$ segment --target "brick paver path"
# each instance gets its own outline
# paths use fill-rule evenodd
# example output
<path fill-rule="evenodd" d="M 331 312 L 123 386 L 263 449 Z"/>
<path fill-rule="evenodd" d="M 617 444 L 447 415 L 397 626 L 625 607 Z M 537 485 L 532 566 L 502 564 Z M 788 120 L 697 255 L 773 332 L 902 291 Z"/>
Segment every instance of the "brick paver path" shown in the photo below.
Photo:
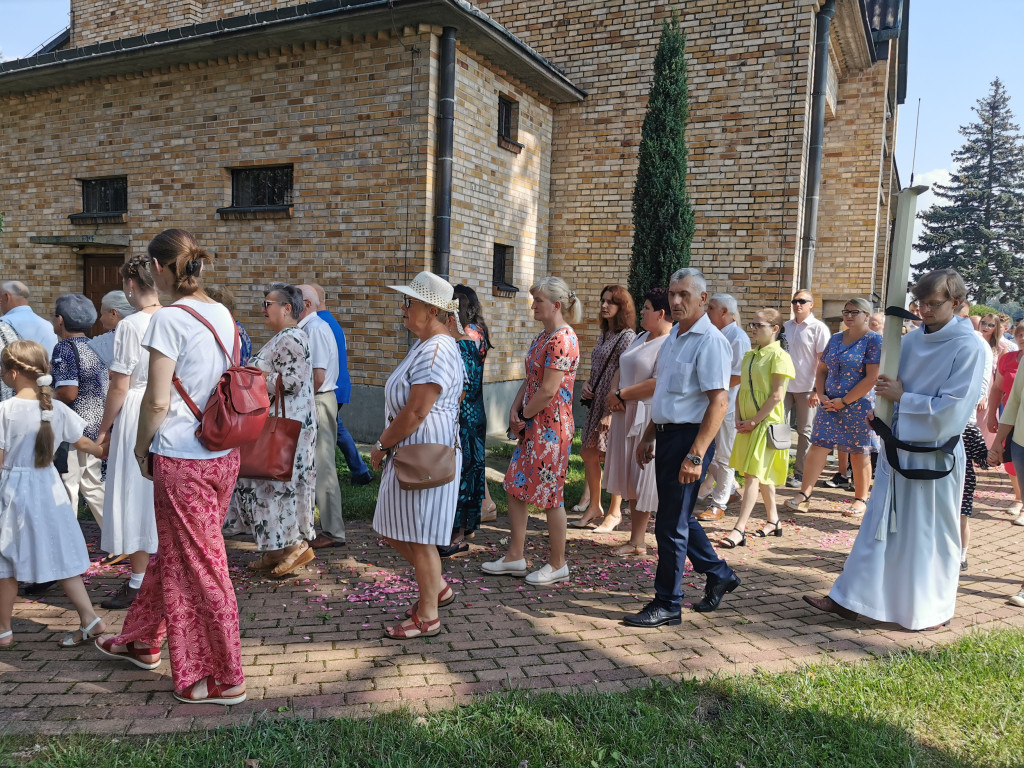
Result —
<path fill-rule="evenodd" d="M 685 611 L 682 626 L 640 631 L 619 624 L 621 614 L 638 610 L 651 596 L 654 561 L 610 558 L 609 545 L 625 540 L 625 532 L 603 535 L 569 529 L 573 579 L 568 584 L 536 589 L 518 579 L 483 577 L 479 564 L 493 557 L 507 524 L 503 517 L 477 534 L 471 554 L 446 563 L 445 574 L 458 593 L 456 603 L 441 610 L 445 628 L 439 637 L 403 643 L 382 638 L 382 626 L 395 622 L 415 596 L 411 570 L 361 522 L 349 525 L 349 546 L 323 554 L 298 576 L 282 582 L 251 576 L 244 566 L 252 557 L 252 543 L 238 538 L 228 542 L 239 603 L 249 701 L 234 708 L 178 704 L 172 697 L 168 663 L 150 673 L 101 656 L 91 644 L 70 650 L 57 649 L 56 642 L 78 622 L 58 587 L 34 602 L 18 600 L 13 618 L 17 648 L 0 652 L 0 725 L 10 732 L 147 734 L 243 723 L 259 712 L 308 717 L 362 716 L 384 707 L 443 708 L 467 702 L 475 695 L 512 686 L 563 691 L 580 688 L 618 690 L 655 678 L 787 669 L 826 659 L 856 660 L 897 649 L 947 642 L 975 627 L 1023 626 L 1024 611 L 1005 603 L 1020 585 L 1024 528 L 1010 526 L 1008 483 L 1004 474 L 981 473 L 968 572 L 961 579 L 957 615 L 948 630 L 927 634 L 910 633 L 891 625 L 846 621 L 814 612 L 799 599 L 803 593 L 825 591 L 839 572 L 858 525 L 839 514 L 848 493 L 818 491 L 811 513 L 784 516 L 784 537 L 749 538 L 747 546 L 724 553 L 745 582 L 713 615 Z M 98 603 L 118 586 L 129 571 L 125 565 L 88 573 L 88 586 Z M 539 565 L 546 541 L 541 519 L 531 517 L 530 556 Z M 704 580 L 689 574 L 685 580 L 687 600 L 699 600 Z M 735 519 L 733 514 L 711 527 L 713 536 L 724 535 Z M 105 612 L 105 621 L 118 630 L 124 612 Z M 97 546 L 97 528 L 84 524 L 91 548 Z"/>

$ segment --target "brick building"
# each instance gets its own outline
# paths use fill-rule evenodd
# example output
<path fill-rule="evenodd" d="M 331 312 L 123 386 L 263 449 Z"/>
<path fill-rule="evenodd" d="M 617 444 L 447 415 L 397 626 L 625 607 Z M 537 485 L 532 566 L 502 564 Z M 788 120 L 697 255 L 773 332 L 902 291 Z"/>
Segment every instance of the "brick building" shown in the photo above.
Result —
<path fill-rule="evenodd" d="M 693 263 L 746 306 L 785 305 L 793 288 L 809 282 L 831 315 L 848 295 L 881 294 L 898 181 L 893 156 L 897 108 L 905 93 L 908 0 L 682 0 L 661 4 L 575 0 L 372 0 L 349 6 L 344 1 L 243 0 L 72 0 L 71 27 L 36 56 L 0 64 L 0 108 L 5 116 L 0 153 L 6 232 L 0 235 L 0 274 L 29 282 L 41 312 L 62 292 L 83 290 L 95 297 L 117 286 L 116 265 L 168 225 L 190 228 L 218 257 L 207 280 L 233 288 L 239 316 L 258 342 L 266 339 L 257 307 L 264 285 L 274 280 L 321 282 L 347 330 L 357 404 L 345 421 L 370 438 L 379 427 L 382 383 L 408 345 L 395 295 L 381 287 L 432 267 L 480 292 L 498 347 L 488 359 L 487 392 L 496 432 L 521 373 L 521 358 L 536 329 L 529 319 L 527 286 L 544 273 L 562 274 L 578 289 L 591 316 L 602 284 L 625 281 L 631 244 L 631 197 L 639 136 L 661 24 L 676 10 L 687 32 L 691 102 L 689 183 L 696 214 Z M 594 336 L 593 324 L 580 329 L 586 349 Z"/>

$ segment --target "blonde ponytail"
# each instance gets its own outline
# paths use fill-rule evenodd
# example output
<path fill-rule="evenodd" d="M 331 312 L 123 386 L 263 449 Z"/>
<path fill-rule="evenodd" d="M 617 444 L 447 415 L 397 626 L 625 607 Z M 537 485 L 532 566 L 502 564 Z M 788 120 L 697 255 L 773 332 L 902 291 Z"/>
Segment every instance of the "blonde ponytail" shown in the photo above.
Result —
<path fill-rule="evenodd" d="M 23 340 L 11 343 L 4 348 L 0 360 L 4 368 L 16 371 L 35 380 L 39 391 L 39 401 L 41 412 L 41 420 L 34 449 L 34 467 L 45 468 L 53 463 L 55 438 L 51 422 L 53 411 L 51 380 L 49 376 L 49 363 L 45 350 L 36 342 Z M 38 383 L 45 376 L 46 383 Z"/>
<path fill-rule="evenodd" d="M 571 324 L 575 325 L 581 322 L 583 314 L 582 303 L 575 292 L 571 290 L 566 281 L 559 277 L 549 276 L 541 279 L 532 285 L 530 289 L 530 294 L 542 293 L 552 302 L 561 304 L 562 317 Z"/>

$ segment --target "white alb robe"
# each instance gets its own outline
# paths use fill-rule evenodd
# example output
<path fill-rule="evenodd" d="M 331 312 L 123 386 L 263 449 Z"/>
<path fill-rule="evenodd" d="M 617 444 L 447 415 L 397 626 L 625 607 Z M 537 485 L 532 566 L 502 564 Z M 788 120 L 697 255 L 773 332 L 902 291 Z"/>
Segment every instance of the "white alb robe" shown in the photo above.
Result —
<path fill-rule="evenodd" d="M 938 480 L 910 480 L 895 472 L 888 463 L 884 449 L 879 456 L 876 478 L 861 527 L 843 569 L 829 596 L 844 607 L 878 621 L 893 622 L 914 631 L 943 623 L 953 616 L 958 585 L 960 554 L 959 512 L 964 480 L 965 454 L 962 441 L 955 447 L 953 472 Z M 903 336 L 898 374 L 905 391 L 896 407 L 893 434 L 902 441 L 919 445 L 939 445 L 962 433 L 979 400 L 984 359 L 971 326 L 953 320 L 932 334 L 919 328 Z M 913 453 L 899 451 L 900 466 L 906 469 L 946 469 L 951 457 L 943 452 Z"/>

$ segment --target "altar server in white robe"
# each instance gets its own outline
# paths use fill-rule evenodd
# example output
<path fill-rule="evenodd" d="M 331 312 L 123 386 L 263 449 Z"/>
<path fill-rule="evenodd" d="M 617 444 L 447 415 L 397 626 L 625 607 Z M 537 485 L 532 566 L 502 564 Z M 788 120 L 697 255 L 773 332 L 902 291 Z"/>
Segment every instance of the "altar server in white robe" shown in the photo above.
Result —
<path fill-rule="evenodd" d="M 912 446 L 949 446 L 955 437 L 952 454 L 943 451 L 913 452 L 897 450 L 901 470 L 953 471 L 938 479 L 908 479 L 891 466 L 884 450 L 879 455 L 877 475 L 861 527 L 842 572 L 827 597 L 805 596 L 804 600 L 817 608 L 854 620 L 859 614 L 882 622 L 893 622 L 911 630 L 930 630 L 946 625 L 954 614 L 960 562 L 959 512 L 964 480 L 965 450 L 959 438 L 979 400 L 984 359 L 971 326 L 954 321 L 955 310 L 966 299 L 966 288 L 960 275 L 952 270 L 937 270 L 926 275 L 912 288 L 924 323 L 903 337 L 897 379 L 880 376 L 875 393 L 896 403 L 892 436 Z"/>

